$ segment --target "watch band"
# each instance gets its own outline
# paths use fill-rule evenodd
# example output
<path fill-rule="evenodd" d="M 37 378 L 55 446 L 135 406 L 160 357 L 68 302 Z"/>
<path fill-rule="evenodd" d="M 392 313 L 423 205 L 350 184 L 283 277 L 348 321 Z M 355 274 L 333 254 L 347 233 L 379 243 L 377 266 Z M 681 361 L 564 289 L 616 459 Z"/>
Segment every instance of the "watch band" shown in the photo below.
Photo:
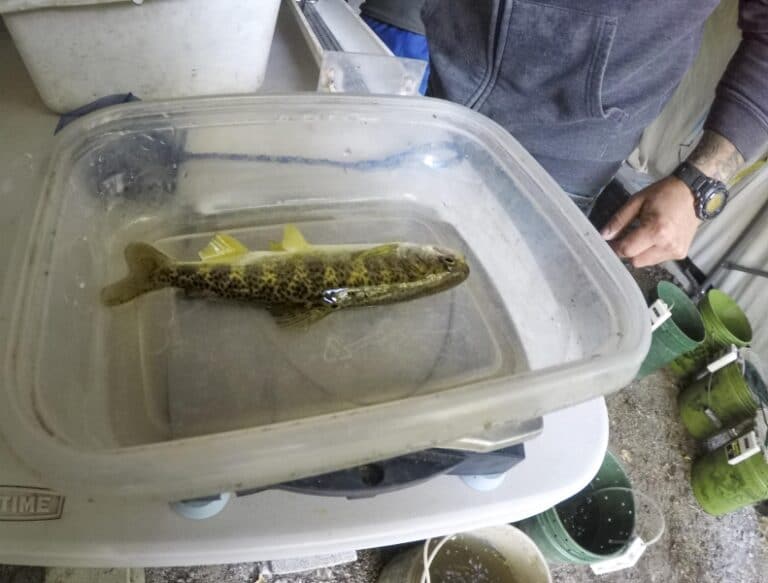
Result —
<path fill-rule="evenodd" d="M 682 181 L 693 191 L 696 196 L 707 183 L 713 180 L 705 175 L 694 166 L 687 162 L 682 162 L 676 169 L 673 174 Z"/>
<path fill-rule="evenodd" d="M 709 220 L 720 214 L 728 200 L 728 190 L 725 184 L 713 178 L 708 177 L 693 165 L 687 162 L 683 162 L 674 170 L 673 175 L 685 183 L 692 192 L 694 199 L 694 206 L 697 217 L 702 220 Z M 714 209 L 711 203 L 715 203 Z"/>

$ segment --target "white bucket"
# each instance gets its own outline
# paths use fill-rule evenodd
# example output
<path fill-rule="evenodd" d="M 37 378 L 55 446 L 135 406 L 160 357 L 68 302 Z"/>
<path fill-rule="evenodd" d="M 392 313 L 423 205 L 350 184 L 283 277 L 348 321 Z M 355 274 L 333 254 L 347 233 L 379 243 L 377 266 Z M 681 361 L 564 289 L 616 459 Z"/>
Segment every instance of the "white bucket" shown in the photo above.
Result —
<path fill-rule="evenodd" d="M 131 92 L 142 99 L 151 100 L 221 94 L 252 93 L 263 83 L 280 0 L 69 0 L 0 0 L 0 12 L 23 60 L 45 104 L 56 112 L 70 111 L 106 95 Z"/>
<path fill-rule="evenodd" d="M 484 583 L 553 583 L 546 561 L 536 545 L 528 536 L 515 527 L 505 525 L 486 528 L 457 535 L 451 539 L 438 551 L 430 567 L 431 583 L 457 583 L 461 582 Z M 379 577 L 378 583 L 421 583 L 423 572 L 423 544 L 416 548 L 398 555 L 386 565 Z M 436 545 L 431 543 L 428 550 L 432 552 Z"/>

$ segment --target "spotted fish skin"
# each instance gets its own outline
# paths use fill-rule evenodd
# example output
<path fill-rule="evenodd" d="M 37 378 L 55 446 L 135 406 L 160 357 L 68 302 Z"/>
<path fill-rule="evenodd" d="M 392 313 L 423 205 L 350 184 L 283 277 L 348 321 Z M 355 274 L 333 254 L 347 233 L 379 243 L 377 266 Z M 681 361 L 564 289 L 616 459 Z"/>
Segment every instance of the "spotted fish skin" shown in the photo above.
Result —
<path fill-rule="evenodd" d="M 353 252 L 319 252 L 275 253 L 273 257 L 263 257 L 244 264 L 173 263 L 155 272 L 153 279 L 156 288 L 173 287 L 200 294 L 229 299 L 253 302 L 267 306 L 292 304 L 308 307 L 329 305 L 329 292 L 336 292 L 336 298 L 345 290 L 356 290 L 342 297 L 339 307 L 346 307 L 390 303 L 430 294 L 459 283 L 469 274 L 466 263 L 448 252 L 425 246 L 393 244 L 390 249 L 380 253 L 378 248 Z M 380 294 L 368 304 L 367 288 L 391 287 L 390 296 L 384 297 Z M 415 284 L 403 290 L 402 284 Z"/>
<path fill-rule="evenodd" d="M 269 309 L 274 315 L 292 323 L 315 321 L 336 309 L 387 304 L 416 298 L 444 291 L 459 284 L 469 276 L 469 268 L 464 258 L 456 252 L 434 246 L 404 243 L 358 246 L 314 246 L 307 244 L 295 227 L 286 227 L 286 239 L 273 251 L 250 252 L 238 241 L 226 235 L 217 235 L 200 254 L 203 260 L 199 262 L 178 262 L 146 243 L 133 243 L 127 246 L 125 252 L 130 275 L 102 290 L 102 299 L 107 306 L 120 305 L 148 292 L 170 287 L 186 290 L 192 296 L 215 297 L 252 303 Z"/>

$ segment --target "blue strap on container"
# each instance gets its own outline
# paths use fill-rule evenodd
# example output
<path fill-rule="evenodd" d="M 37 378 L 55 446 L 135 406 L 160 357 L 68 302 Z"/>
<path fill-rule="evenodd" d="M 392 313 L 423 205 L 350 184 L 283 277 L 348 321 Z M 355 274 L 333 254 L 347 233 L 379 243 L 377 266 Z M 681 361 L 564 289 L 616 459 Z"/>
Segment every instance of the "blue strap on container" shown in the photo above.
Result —
<path fill-rule="evenodd" d="M 96 100 L 69 112 L 62 114 L 54 131 L 54 135 L 61 131 L 65 127 L 74 121 L 83 116 L 100 109 L 111 106 L 136 101 L 140 101 L 140 99 L 131 93 L 125 94 L 116 94 L 103 97 Z"/>

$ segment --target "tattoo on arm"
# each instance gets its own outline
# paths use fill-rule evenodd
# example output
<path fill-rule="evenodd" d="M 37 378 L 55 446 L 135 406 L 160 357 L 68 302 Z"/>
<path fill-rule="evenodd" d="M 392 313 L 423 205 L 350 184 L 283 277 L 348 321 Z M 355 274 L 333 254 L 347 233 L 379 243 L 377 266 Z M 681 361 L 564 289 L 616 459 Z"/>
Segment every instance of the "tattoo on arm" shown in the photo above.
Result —
<path fill-rule="evenodd" d="M 687 161 L 696 167 L 703 173 L 724 183 L 731 179 L 745 163 L 741 154 L 731 142 L 722 136 L 709 130 L 705 130 L 701 140 L 692 153 L 688 156 Z"/>

